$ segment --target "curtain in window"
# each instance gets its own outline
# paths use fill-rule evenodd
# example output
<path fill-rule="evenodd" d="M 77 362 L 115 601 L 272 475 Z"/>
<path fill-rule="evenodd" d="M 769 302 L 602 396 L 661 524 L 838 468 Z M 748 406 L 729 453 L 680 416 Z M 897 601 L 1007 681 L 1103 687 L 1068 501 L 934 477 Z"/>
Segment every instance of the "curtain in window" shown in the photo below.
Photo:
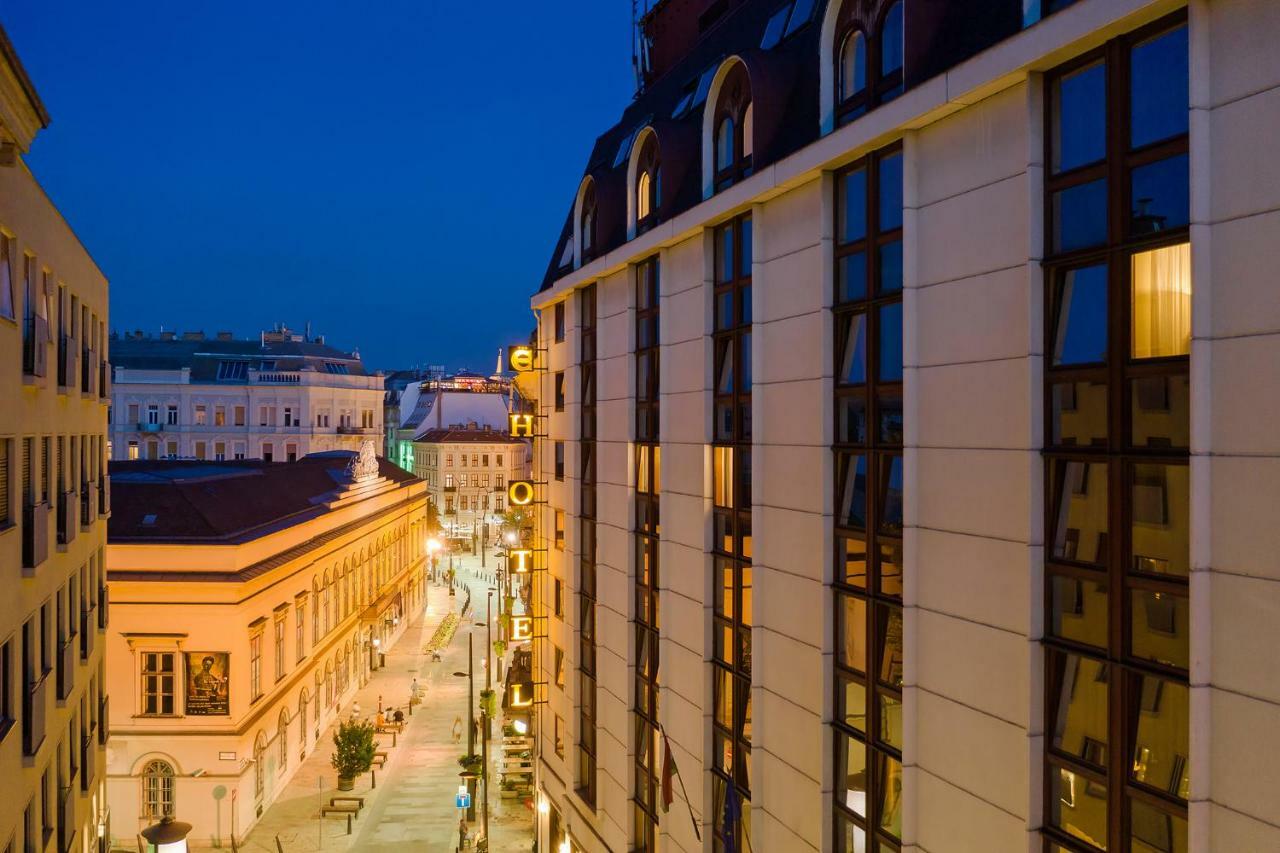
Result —
<path fill-rule="evenodd" d="M 1135 254 L 1132 259 L 1132 357 L 1137 358 L 1153 358 L 1189 354 L 1191 327 L 1191 288 L 1190 245 L 1185 243 Z"/>

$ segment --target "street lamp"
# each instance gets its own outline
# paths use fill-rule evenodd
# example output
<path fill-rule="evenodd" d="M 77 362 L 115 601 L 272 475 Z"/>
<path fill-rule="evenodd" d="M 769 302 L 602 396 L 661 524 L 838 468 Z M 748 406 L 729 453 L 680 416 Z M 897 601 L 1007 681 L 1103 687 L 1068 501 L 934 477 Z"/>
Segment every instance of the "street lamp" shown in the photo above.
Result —
<path fill-rule="evenodd" d="M 474 755 L 475 727 L 474 713 L 475 709 L 474 677 L 473 664 L 474 659 L 473 648 L 473 631 L 468 631 L 468 670 L 464 673 L 459 671 L 452 673 L 457 677 L 467 677 L 469 687 L 468 716 L 468 756 Z M 488 841 L 488 753 L 486 736 L 482 742 L 482 756 L 481 783 L 484 790 L 482 808 L 484 838 Z M 469 818 L 474 820 L 474 804 L 469 810 Z M 487 718 L 487 714 L 482 707 L 482 724 Z"/>

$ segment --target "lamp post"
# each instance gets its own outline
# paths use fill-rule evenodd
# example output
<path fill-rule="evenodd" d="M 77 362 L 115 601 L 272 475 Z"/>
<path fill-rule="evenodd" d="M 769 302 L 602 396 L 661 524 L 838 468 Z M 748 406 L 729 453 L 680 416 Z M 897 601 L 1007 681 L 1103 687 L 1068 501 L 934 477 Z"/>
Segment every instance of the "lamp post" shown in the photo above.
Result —
<path fill-rule="evenodd" d="M 468 681 L 468 723 L 467 730 L 468 756 L 474 755 L 475 737 L 475 725 L 474 710 L 475 706 L 473 662 L 474 658 L 473 649 L 473 632 L 468 631 L 468 668 L 466 672 L 457 671 L 452 674 L 457 677 L 466 677 Z M 472 804 L 468 809 L 468 819 L 474 820 L 474 797 L 473 795 Z"/>

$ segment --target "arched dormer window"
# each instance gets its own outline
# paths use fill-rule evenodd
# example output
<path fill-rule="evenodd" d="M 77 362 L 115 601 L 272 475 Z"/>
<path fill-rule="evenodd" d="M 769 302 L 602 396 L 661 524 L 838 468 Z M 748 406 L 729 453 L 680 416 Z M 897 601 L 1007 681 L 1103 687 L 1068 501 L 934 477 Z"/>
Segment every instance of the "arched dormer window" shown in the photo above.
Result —
<path fill-rule="evenodd" d="M 636 191 L 636 233 L 644 233 L 655 223 L 661 200 L 661 176 L 657 138 L 655 134 L 647 133 L 643 140 L 637 166 Z"/>
<path fill-rule="evenodd" d="M 581 248 L 581 263 L 585 264 L 594 258 L 597 250 L 596 234 L 597 212 L 594 182 L 590 182 L 585 189 L 581 206 L 581 213 L 579 223 L 579 244 Z"/>
<path fill-rule="evenodd" d="M 713 147 L 714 165 L 714 189 L 719 191 L 751 175 L 753 148 L 753 113 L 749 80 L 745 66 L 739 61 L 729 73 L 721 87 L 715 110 Z"/>
<path fill-rule="evenodd" d="M 868 109 L 897 97 L 903 90 L 904 39 L 903 2 L 898 0 L 889 5 L 874 26 L 869 28 L 854 17 L 855 3 L 846 1 L 840 12 L 837 27 L 834 76 L 837 124 L 844 125 L 864 114 Z"/>

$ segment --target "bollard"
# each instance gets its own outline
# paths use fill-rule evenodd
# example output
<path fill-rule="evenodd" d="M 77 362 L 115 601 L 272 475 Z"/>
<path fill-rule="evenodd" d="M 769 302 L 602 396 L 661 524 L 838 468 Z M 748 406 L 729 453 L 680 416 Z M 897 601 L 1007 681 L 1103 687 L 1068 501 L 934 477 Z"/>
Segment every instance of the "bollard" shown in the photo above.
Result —
<path fill-rule="evenodd" d="M 394 729 L 392 732 L 393 741 L 392 745 L 394 749 L 397 745 L 397 733 Z"/>
<path fill-rule="evenodd" d="M 347 835 L 352 835 L 352 815 L 348 814 L 347 817 Z"/>
<path fill-rule="evenodd" d="M 274 837 L 275 843 L 278 853 L 284 853 L 284 849 L 281 841 L 278 834 Z"/>
<path fill-rule="evenodd" d="M 376 789 L 376 770 L 371 769 L 370 774 L 371 772 L 371 789 Z"/>

